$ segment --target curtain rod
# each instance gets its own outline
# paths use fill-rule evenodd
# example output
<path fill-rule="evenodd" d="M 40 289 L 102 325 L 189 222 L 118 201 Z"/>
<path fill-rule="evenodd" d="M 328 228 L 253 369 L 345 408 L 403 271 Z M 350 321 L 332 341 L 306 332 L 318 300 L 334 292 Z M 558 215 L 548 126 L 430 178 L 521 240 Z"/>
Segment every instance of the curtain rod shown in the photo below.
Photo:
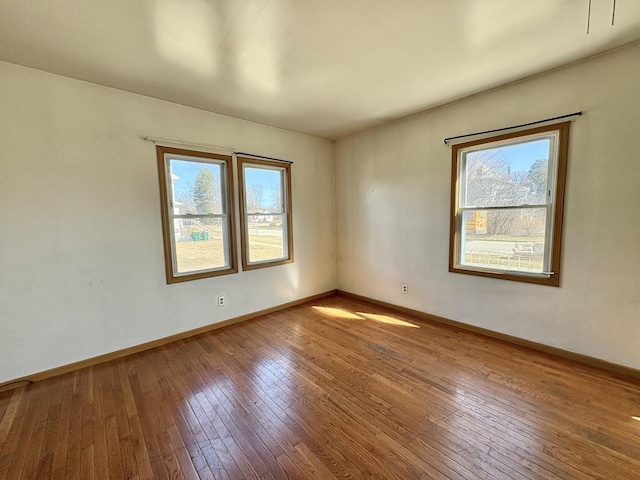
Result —
<path fill-rule="evenodd" d="M 231 147 L 216 146 L 212 145 L 192 143 L 160 138 L 146 136 L 142 138 L 146 141 L 149 141 L 157 145 L 180 147 L 187 147 L 201 150 L 228 153 L 245 156 L 269 160 L 282 163 L 293 164 L 293 161 L 280 159 L 278 158 L 265 156 L 244 152 L 240 152 L 236 149 Z"/>
<path fill-rule="evenodd" d="M 444 138 L 444 144 L 447 145 L 450 141 L 458 139 L 463 138 L 486 134 L 493 133 L 515 129 L 534 125 L 568 118 L 580 116 L 582 115 L 582 111 L 578 111 L 573 113 L 541 120 L 518 125 L 507 127 L 484 131 L 468 134 Z"/>
<path fill-rule="evenodd" d="M 244 156 L 262 159 L 269 160 L 282 163 L 293 164 L 293 161 L 287 160 L 271 157 L 254 154 L 249 153 L 245 152 L 237 152 L 235 153 L 239 156 Z"/>

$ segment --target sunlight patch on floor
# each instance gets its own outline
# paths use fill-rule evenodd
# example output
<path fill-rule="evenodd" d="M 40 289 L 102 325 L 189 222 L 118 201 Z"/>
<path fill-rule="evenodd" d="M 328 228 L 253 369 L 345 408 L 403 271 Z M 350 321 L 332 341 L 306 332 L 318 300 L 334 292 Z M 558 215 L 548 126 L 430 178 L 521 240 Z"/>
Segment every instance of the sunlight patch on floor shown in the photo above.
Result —
<path fill-rule="evenodd" d="M 329 307 L 313 306 L 312 308 L 319 311 L 324 314 L 335 318 L 352 319 L 361 319 L 363 318 L 352 313 L 342 309 Z"/>
<path fill-rule="evenodd" d="M 371 320 L 382 323 L 393 325 L 415 328 L 420 328 L 419 326 L 387 315 L 376 314 L 361 312 L 353 313 L 343 309 L 330 307 L 313 306 L 312 308 L 330 317 L 354 320 Z"/>
<path fill-rule="evenodd" d="M 400 320 L 390 316 L 378 314 L 373 314 L 361 312 L 357 312 L 357 314 L 368 319 L 383 323 L 408 327 L 415 328 L 419 328 L 419 326 L 406 321 Z"/>

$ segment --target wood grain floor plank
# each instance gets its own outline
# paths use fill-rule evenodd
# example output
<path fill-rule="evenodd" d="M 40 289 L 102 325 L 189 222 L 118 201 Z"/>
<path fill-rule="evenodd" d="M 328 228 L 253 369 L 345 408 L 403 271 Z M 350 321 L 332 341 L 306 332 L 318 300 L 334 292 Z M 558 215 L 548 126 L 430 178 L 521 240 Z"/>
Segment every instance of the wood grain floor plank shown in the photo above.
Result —
<path fill-rule="evenodd" d="M 0 414 L 0 445 L 4 444 L 6 440 L 13 422 L 15 418 L 23 396 L 24 388 L 13 390 L 11 395 L 5 395 L 5 401 L 3 402 L 5 406 Z"/>
<path fill-rule="evenodd" d="M 94 461 L 97 472 L 109 472 L 109 455 L 107 441 L 106 420 L 113 413 L 111 392 L 108 385 L 101 384 L 100 390 L 94 397 L 95 419 L 94 439 L 95 451 Z"/>
<path fill-rule="evenodd" d="M 28 398 L 29 406 L 25 414 L 25 420 L 17 440 L 17 446 L 12 451 L 11 461 L 6 474 L 7 478 L 14 479 L 21 477 L 24 469 L 29 468 L 28 464 L 25 468 L 25 462 L 30 459 L 29 452 L 32 442 L 33 433 L 36 427 L 36 419 L 42 398 L 45 391 L 41 388 L 35 387 L 32 393 Z"/>

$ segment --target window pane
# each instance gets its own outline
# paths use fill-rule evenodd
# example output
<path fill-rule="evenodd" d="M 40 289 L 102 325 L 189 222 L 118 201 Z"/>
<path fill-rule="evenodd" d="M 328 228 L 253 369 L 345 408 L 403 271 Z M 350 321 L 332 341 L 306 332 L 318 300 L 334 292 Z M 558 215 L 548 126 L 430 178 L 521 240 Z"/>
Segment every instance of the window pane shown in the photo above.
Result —
<path fill-rule="evenodd" d="M 552 138 L 544 138 L 530 141 L 469 152 L 465 154 L 464 172 L 466 181 L 462 205 L 479 207 L 486 206 L 504 206 L 528 204 L 533 205 L 546 203 L 547 182 L 550 150 L 552 143 Z"/>
<path fill-rule="evenodd" d="M 282 180 L 283 172 L 281 169 L 257 168 L 246 166 L 244 170 L 245 198 L 245 206 L 247 213 L 284 213 L 283 207 Z"/>
<path fill-rule="evenodd" d="M 283 223 L 283 215 L 269 214 L 263 214 L 259 215 L 249 215 L 247 224 L 248 230 L 248 246 L 249 262 L 260 262 L 285 258 L 285 226 Z"/>
<path fill-rule="evenodd" d="M 225 256 L 224 240 L 226 236 L 223 218 L 196 218 L 187 220 L 179 219 L 174 219 L 175 233 L 174 243 L 177 274 L 182 274 L 190 272 L 223 268 L 228 267 L 228 260 Z"/>
<path fill-rule="evenodd" d="M 170 163 L 174 192 L 174 214 L 219 214 L 224 213 L 223 206 L 222 170 L 220 165 L 215 163 L 206 163 L 172 159 Z"/>
<path fill-rule="evenodd" d="M 546 208 L 537 208 L 519 209 L 515 208 L 500 210 L 480 210 L 464 211 L 462 215 L 460 265 L 466 266 L 534 273 L 540 273 L 545 271 L 544 261 L 545 243 Z"/>

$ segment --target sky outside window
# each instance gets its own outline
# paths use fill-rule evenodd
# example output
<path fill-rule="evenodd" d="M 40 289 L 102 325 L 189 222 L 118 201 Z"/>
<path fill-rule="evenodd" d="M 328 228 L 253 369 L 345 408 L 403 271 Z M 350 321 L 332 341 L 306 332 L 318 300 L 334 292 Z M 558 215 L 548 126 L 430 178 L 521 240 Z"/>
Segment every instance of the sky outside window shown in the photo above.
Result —
<path fill-rule="evenodd" d="M 542 139 L 513 145 L 502 146 L 491 149 L 486 149 L 479 152 L 474 152 L 467 155 L 468 159 L 472 159 L 475 155 L 490 156 L 494 155 L 500 156 L 506 159 L 511 168 L 511 172 L 524 172 L 528 171 L 534 162 L 539 159 L 544 160 L 548 160 L 550 143 L 550 139 Z"/>
<path fill-rule="evenodd" d="M 202 166 L 207 164 L 176 160 L 171 160 L 172 173 L 181 178 L 174 181 L 174 187 L 177 194 L 188 191 L 189 185 L 193 185 L 198 174 Z M 280 172 L 276 170 L 246 168 L 245 172 L 246 184 L 262 184 L 267 191 L 273 188 L 280 189 Z M 213 168 L 213 172 L 219 179 L 220 170 L 220 166 L 213 164 L 208 164 Z"/>

